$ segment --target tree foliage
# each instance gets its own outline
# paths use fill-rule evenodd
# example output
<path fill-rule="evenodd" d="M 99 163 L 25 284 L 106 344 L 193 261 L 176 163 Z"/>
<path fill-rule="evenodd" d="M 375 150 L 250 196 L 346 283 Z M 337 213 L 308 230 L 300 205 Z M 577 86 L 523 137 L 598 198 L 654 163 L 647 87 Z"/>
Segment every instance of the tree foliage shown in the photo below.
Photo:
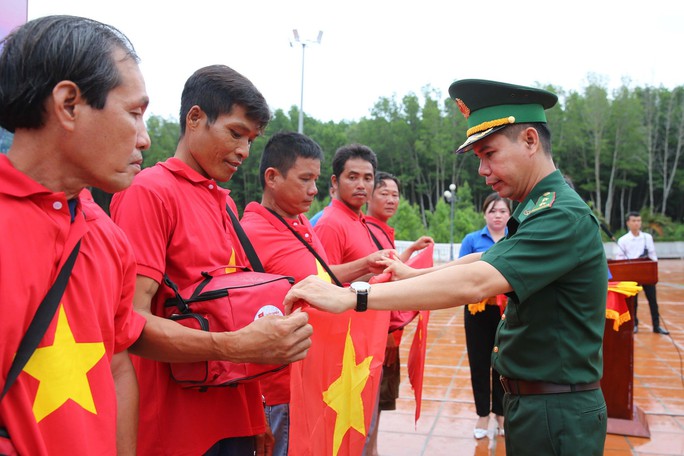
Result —
<path fill-rule="evenodd" d="M 623 225 L 624 215 L 631 210 L 643 211 L 645 219 L 658 218 L 663 238 L 676 236 L 677 228 L 668 228 L 684 220 L 684 188 L 682 152 L 684 148 L 684 88 L 630 87 L 627 83 L 610 93 L 601 77 L 589 74 L 587 87 L 580 91 L 566 91 L 558 87 L 543 87 L 558 94 L 561 102 L 546 113 L 553 136 L 553 156 L 557 167 L 575 183 L 576 190 L 601 218 L 617 230 Z M 477 208 L 491 191 L 478 173 L 479 162 L 472 153 L 457 155 L 453 153 L 465 138 L 466 122 L 453 102 L 428 85 L 420 95 L 412 93 L 402 96 L 380 97 L 370 111 L 370 115 L 354 122 L 323 122 L 304 115 L 304 131 L 322 146 L 324 153 L 317 202 L 311 207 L 317 211 L 328 203 L 332 156 L 338 147 L 354 142 L 366 144 L 377 153 L 380 169 L 396 175 L 402 183 L 402 200 L 397 214 L 391 222 L 397 231 L 397 239 L 414 239 L 427 232 L 439 242 L 448 242 L 450 235 L 450 206 L 443 199 L 443 193 L 452 182 L 459 188 L 455 203 L 454 238 L 457 243 L 469 232 L 482 227 L 484 222 Z M 295 105 L 287 112 L 277 109 L 264 135 L 253 144 L 249 157 L 228 185 L 240 209 L 252 200 L 260 200 L 261 192 L 258 175 L 259 159 L 268 138 L 277 131 L 297 131 L 299 109 Z M 145 167 L 172 155 L 178 139 L 178 125 L 176 121 L 153 116 L 147 121 L 153 147 L 145 154 Z"/>

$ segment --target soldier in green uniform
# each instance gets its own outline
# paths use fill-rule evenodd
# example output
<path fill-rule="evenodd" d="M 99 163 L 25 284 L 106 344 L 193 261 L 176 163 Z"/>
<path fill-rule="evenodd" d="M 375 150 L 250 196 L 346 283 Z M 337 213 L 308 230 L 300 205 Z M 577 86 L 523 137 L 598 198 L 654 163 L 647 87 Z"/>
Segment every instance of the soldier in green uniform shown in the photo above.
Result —
<path fill-rule="evenodd" d="M 557 103 L 557 95 L 543 90 L 484 80 L 461 80 L 453 83 L 449 90 L 468 123 L 467 140 L 456 152 L 473 151 L 480 161 L 479 173 L 499 195 L 520 202 L 508 223 L 508 235 L 484 253 L 470 254 L 448 264 L 425 270 L 413 270 L 397 260 L 387 259 L 388 269 L 398 281 L 366 287 L 352 286 L 353 293 L 312 278 L 302 281 L 290 291 L 285 303 L 291 306 L 302 300 L 322 309 L 339 312 L 351 309 L 435 309 L 467 304 L 501 293 L 508 294 L 509 302 L 500 324 L 492 356 L 493 367 L 501 374 L 505 392 L 504 403 L 506 455 L 603 455 L 607 423 L 606 407 L 599 383 L 602 373 L 602 346 L 607 288 L 607 268 L 598 222 L 584 202 L 567 184 L 553 162 L 545 111 Z"/>

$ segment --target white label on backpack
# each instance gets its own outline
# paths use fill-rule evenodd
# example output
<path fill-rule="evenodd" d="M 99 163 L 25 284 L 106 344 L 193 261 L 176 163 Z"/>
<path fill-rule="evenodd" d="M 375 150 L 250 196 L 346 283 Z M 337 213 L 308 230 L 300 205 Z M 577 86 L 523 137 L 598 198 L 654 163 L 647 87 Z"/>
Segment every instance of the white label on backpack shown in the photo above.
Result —
<path fill-rule="evenodd" d="M 281 310 L 277 307 L 272 305 L 268 305 L 261 307 L 257 312 L 254 319 L 255 321 L 265 316 L 272 315 L 283 316 L 283 314 Z"/>

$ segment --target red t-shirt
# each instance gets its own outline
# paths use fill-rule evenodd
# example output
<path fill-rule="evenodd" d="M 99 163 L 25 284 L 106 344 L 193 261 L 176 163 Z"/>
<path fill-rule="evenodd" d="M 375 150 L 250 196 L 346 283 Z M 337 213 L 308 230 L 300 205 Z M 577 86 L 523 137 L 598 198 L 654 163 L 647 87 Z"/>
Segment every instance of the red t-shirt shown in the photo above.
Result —
<path fill-rule="evenodd" d="M 257 254 L 263 265 L 266 272 L 290 276 L 297 282 L 311 275 L 317 275 L 327 281 L 331 281 L 329 276 L 314 256 L 290 230 L 275 216 L 259 203 L 251 202 L 245 209 L 241 224 L 253 245 Z M 290 371 L 289 367 L 259 382 L 267 405 L 287 404 L 290 400 Z M 315 234 L 307 218 L 300 214 L 297 220 L 283 219 L 295 230 L 312 246 L 327 264 L 327 258 L 321 243 Z"/>
<path fill-rule="evenodd" d="M 326 207 L 322 216 L 317 223 L 314 229 L 325 249 L 331 265 L 344 264 L 365 257 L 378 250 L 369 233 L 363 214 L 357 215 L 342 202 L 333 198 L 332 204 Z"/>
<path fill-rule="evenodd" d="M 59 307 L 42 341 L 0 405 L 0 427 L 6 427 L 19 453 L 24 455 L 67 454 L 73 455 L 116 454 L 116 394 L 110 366 L 113 355 L 126 349 L 138 338 L 145 324 L 144 318 L 132 311 L 132 300 L 135 284 L 135 266 L 131 248 L 122 232 L 91 199 L 88 191 L 80 195 L 73 224 L 64 193 L 53 193 L 13 167 L 5 155 L 0 155 L 0 252 L 0 332 L 1 336 L 0 365 L 3 385 L 21 340 L 39 305 L 54 282 L 62 265 L 81 237 L 81 247 Z"/>
<path fill-rule="evenodd" d="M 237 215 L 236 207 L 227 190 L 218 186 L 215 181 L 207 179 L 176 158 L 171 159 L 144 170 L 137 176 L 129 189 L 114 196 L 111 205 L 112 218 L 129 236 L 137 261 L 137 273 L 161 282 L 164 272 L 182 289 L 198 281 L 202 271 L 210 271 L 226 265 L 248 265 L 226 210 L 227 203 Z M 234 387 L 209 389 L 206 393 L 183 388 L 171 379 L 168 364 L 133 356 L 139 380 L 140 394 L 140 422 L 138 436 L 138 453 L 143 454 L 202 454 L 218 441 L 225 438 L 260 434 L 265 431 L 265 421 L 260 390 L 257 382 Z M 161 284 L 150 306 L 154 315 L 164 316 L 163 303 L 174 294 L 169 287 Z"/>

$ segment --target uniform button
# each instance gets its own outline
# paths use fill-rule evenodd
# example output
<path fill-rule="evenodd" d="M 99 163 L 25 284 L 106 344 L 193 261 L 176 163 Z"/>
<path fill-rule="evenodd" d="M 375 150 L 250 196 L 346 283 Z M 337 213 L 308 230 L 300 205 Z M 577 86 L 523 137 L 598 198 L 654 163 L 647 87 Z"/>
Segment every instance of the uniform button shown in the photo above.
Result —
<path fill-rule="evenodd" d="M 63 206 L 62 202 L 58 201 L 57 201 L 53 203 L 53 208 L 56 210 L 61 210 Z"/>
<path fill-rule="evenodd" d="M 309 236 L 309 234 L 307 233 L 305 233 L 305 237 L 308 238 Z"/>
<path fill-rule="evenodd" d="M 493 352 L 496 353 L 498 353 L 499 349 L 498 350 L 498 346 L 496 346 L 493 348 Z"/>
<path fill-rule="evenodd" d="M 298 222 L 293 222 L 293 226 L 298 226 Z"/>
<path fill-rule="evenodd" d="M 214 189 L 214 185 L 213 184 L 209 184 L 208 187 L 210 190 Z"/>

